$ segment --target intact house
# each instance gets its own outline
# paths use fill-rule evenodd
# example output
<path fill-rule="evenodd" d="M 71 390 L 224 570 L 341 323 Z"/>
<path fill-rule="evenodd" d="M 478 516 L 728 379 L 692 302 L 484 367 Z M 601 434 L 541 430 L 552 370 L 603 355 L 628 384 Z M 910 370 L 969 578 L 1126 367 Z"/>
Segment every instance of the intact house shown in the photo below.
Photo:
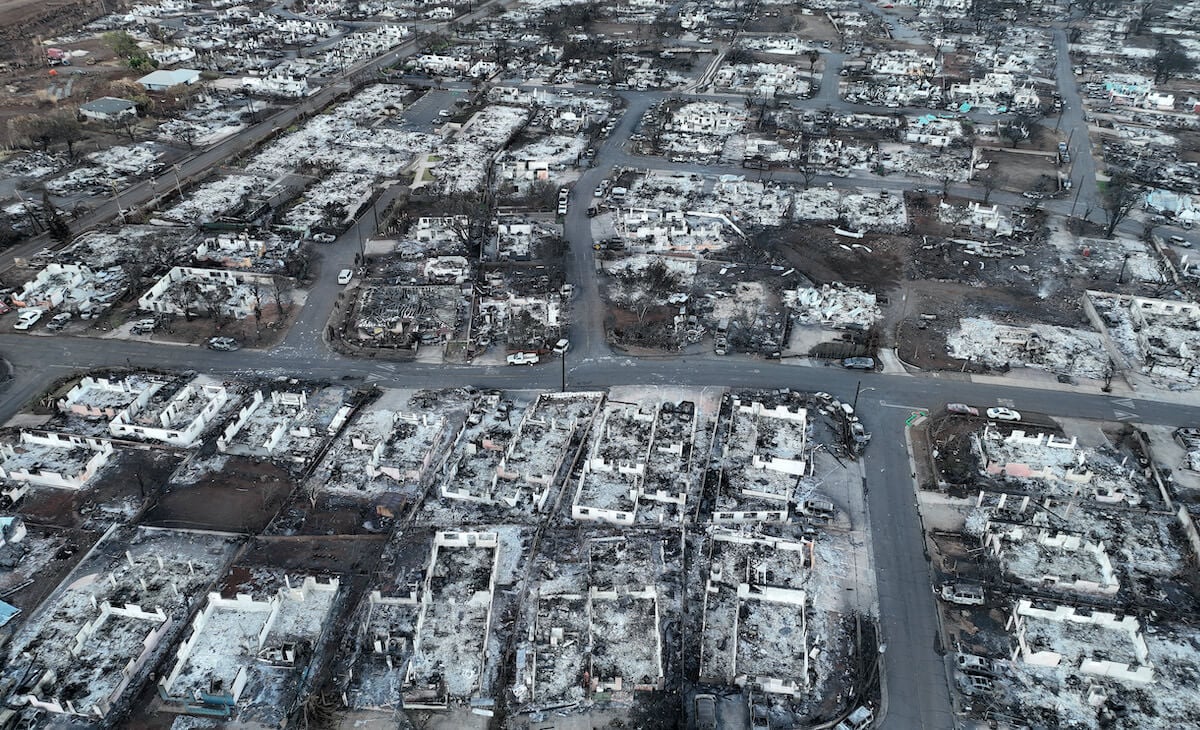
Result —
<path fill-rule="evenodd" d="M 103 122 L 112 121 L 117 121 L 136 117 L 137 110 L 136 104 L 131 101 L 114 97 L 103 97 L 79 106 L 79 114 L 86 119 Z"/>
<path fill-rule="evenodd" d="M 160 92 L 181 84 L 188 85 L 195 83 L 200 77 L 200 71 L 192 69 L 177 69 L 173 70 L 157 70 L 138 79 L 137 82 L 149 91 Z"/>

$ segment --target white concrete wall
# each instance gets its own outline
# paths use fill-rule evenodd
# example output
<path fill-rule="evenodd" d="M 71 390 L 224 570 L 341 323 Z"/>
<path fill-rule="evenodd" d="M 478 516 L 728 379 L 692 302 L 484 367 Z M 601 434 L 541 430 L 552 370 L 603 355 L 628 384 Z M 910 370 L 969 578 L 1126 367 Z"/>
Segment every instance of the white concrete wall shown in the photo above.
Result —
<path fill-rule="evenodd" d="M 20 442 L 39 445 L 55 449 L 69 450 L 79 448 L 93 449 L 96 453 L 79 469 L 72 471 L 54 471 L 51 467 L 31 470 L 27 467 L 9 465 L 7 460 L 16 456 L 12 445 L 0 444 L 0 477 L 42 486 L 70 489 L 81 489 L 108 461 L 114 452 L 111 443 L 99 439 L 49 432 L 34 432 L 21 431 Z"/>
<path fill-rule="evenodd" d="M 205 385 L 198 390 L 190 383 L 174 395 L 157 417 L 161 427 L 148 426 L 135 422 L 134 418 L 148 403 L 150 392 L 144 392 L 134 404 L 119 413 L 109 426 L 110 433 L 116 436 L 138 436 L 185 448 L 192 447 L 229 399 L 228 391 L 221 385 Z M 195 417 L 181 428 L 171 428 L 170 424 L 184 404 L 193 397 L 207 399 L 207 403 Z"/>

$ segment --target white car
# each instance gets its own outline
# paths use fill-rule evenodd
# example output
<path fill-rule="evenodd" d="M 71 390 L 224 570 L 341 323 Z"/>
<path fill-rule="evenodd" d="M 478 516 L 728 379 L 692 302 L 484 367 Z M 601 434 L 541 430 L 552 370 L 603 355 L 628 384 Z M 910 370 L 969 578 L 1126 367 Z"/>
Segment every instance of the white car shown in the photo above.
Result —
<path fill-rule="evenodd" d="M 553 353 L 560 355 L 565 354 L 569 348 L 569 339 L 564 338 L 557 341 L 557 342 L 553 348 Z"/>
<path fill-rule="evenodd" d="M 350 269 L 342 269 L 337 276 L 337 283 L 340 285 L 344 285 L 349 284 L 353 277 L 353 271 Z"/>
<path fill-rule="evenodd" d="M 72 314 L 69 312 L 64 312 L 58 314 L 51 318 L 50 322 L 46 326 L 48 330 L 55 331 L 61 331 L 72 318 Z"/>
<path fill-rule="evenodd" d="M 324 244 L 333 243 L 337 240 L 335 235 L 325 233 L 317 233 L 312 236 L 313 241 Z"/>
<path fill-rule="evenodd" d="M 228 337 L 213 337 L 208 340 L 207 345 L 208 348 L 218 351 L 231 352 L 240 349 L 240 345 L 234 338 Z"/>
<path fill-rule="evenodd" d="M 990 419 L 1006 421 L 1020 421 L 1022 417 L 1020 413 L 1012 409 L 1000 407 L 986 409 L 986 416 Z"/>
<path fill-rule="evenodd" d="M 517 352 L 507 356 L 506 360 L 508 365 L 534 365 L 538 363 L 540 359 L 536 353 Z"/>
<path fill-rule="evenodd" d="M 17 321 L 14 324 L 14 329 L 23 331 L 31 328 L 45 313 L 45 309 L 35 308 L 27 308 L 20 311 Z"/>

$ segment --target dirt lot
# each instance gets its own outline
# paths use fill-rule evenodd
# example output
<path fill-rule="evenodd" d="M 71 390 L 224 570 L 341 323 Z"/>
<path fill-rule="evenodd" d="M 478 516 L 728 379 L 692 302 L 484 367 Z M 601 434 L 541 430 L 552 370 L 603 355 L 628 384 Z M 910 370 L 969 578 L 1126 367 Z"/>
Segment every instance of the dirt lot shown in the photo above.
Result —
<path fill-rule="evenodd" d="M 1200 162 L 1200 132 L 1192 131 L 1176 131 L 1172 133 L 1179 139 L 1179 160 L 1189 162 Z"/>
<path fill-rule="evenodd" d="M 195 484 L 174 486 L 158 498 L 142 519 L 144 524 L 161 527 L 207 529 L 257 534 L 263 530 L 283 505 L 294 485 L 285 471 L 271 464 L 233 457 L 219 473 L 210 475 Z"/>
<path fill-rule="evenodd" d="M 789 266 L 793 266 L 816 285 L 839 281 L 848 285 L 859 286 L 881 293 L 897 285 L 902 280 L 909 243 L 907 237 L 882 234 L 869 234 L 859 240 L 844 239 L 825 227 L 799 227 L 783 231 L 777 236 L 771 236 L 776 251 Z M 850 243 L 858 243 L 870 249 L 869 253 L 860 248 L 853 248 L 847 252 Z"/>
<path fill-rule="evenodd" d="M 1025 291 L 997 286 L 984 290 L 967 284 L 948 281 L 921 281 L 908 283 L 905 288 L 907 297 L 890 321 L 894 323 L 895 345 L 903 361 L 923 368 L 960 370 L 965 366 L 968 372 L 980 372 L 979 363 L 965 363 L 946 354 L 946 338 L 963 317 L 982 316 L 1019 325 L 1034 322 L 1073 327 L 1087 326 L 1079 296 L 1069 295 L 1040 298 Z M 921 316 L 932 314 L 936 319 Z"/>
<path fill-rule="evenodd" d="M 1054 158 L 1043 153 L 1026 150 L 1003 150 L 989 147 L 981 152 L 984 159 L 990 160 L 992 164 L 987 173 L 995 176 L 998 181 L 997 189 L 1011 190 L 1016 192 L 1031 191 L 1051 192 L 1057 189 L 1058 166 L 1054 163 Z"/>
<path fill-rule="evenodd" d="M 9 60 L 13 51 L 22 49 L 34 36 L 68 32 L 101 15 L 108 4 L 105 0 L 0 0 L 0 60 Z M 124 3 L 115 3 L 111 9 L 115 9 Z"/>
<path fill-rule="evenodd" d="M 109 85 L 114 80 L 140 76 L 117 59 L 111 50 L 97 37 L 60 46 L 65 50 L 86 50 L 86 57 L 74 59 L 74 66 L 46 69 L 43 45 L 28 42 L 30 38 L 50 37 L 69 32 L 101 14 L 102 3 L 96 1 L 35 3 L 18 0 L 7 2 L 0 0 L 0 140 L 8 143 L 7 120 L 15 116 L 36 112 L 56 103 L 73 106 L 107 94 Z M 38 29 L 27 33 L 22 31 L 20 23 L 10 24 L 3 9 L 11 6 L 21 6 L 10 13 L 23 13 L 35 19 L 29 23 Z M 58 10 L 72 6 L 95 7 L 95 13 L 76 16 L 67 10 Z M 87 141 L 76 146 L 81 154 L 96 149 Z"/>
<path fill-rule="evenodd" d="M 164 483 L 180 461 L 174 453 L 154 450 L 144 451 L 118 448 L 115 460 L 100 472 L 95 480 L 95 486 L 82 490 L 57 489 L 40 487 L 31 489 L 21 504 L 21 512 L 33 521 L 65 528 L 82 527 L 90 518 L 105 522 L 121 516 L 132 517 L 140 511 L 145 501 L 160 484 Z"/>
<path fill-rule="evenodd" d="M 801 9 L 780 5 L 764 6 L 764 11 L 756 17 L 746 20 L 745 31 L 751 33 L 778 33 L 782 31 L 798 33 L 806 40 L 824 41 L 828 40 L 832 43 L 839 41 L 839 34 L 824 14 L 803 14 Z"/>
<path fill-rule="evenodd" d="M 326 537 L 317 536 L 256 538 L 247 547 L 241 558 L 242 563 L 267 565 L 287 571 L 302 571 L 320 573 L 360 572 L 377 560 L 387 540 L 387 535 L 366 535 L 360 536 L 339 535 Z"/>
<path fill-rule="evenodd" d="M 372 531 L 365 526 L 369 523 L 374 530 L 387 529 L 386 521 L 377 516 L 374 506 L 367 501 L 355 502 L 338 496 L 318 495 L 315 503 L 300 489 L 280 512 L 268 530 L 270 534 L 283 536 L 300 535 L 361 535 Z M 403 514 L 411 504 L 398 509 Z"/>

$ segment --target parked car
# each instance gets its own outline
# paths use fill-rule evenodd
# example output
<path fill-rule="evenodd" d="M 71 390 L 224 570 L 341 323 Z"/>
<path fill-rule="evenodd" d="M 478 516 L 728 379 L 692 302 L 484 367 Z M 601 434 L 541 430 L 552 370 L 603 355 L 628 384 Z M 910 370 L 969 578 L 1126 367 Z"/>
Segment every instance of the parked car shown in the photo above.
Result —
<path fill-rule="evenodd" d="M 317 233 L 312 236 L 313 240 L 319 243 L 334 243 L 337 239 L 337 237 L 331 234 L 325 233 Z"/>
<path fill-rule="evenodd" d="M 539 356 L 535 353 L 518 352 L 507 356 L 506 360 L 508 365 L 536 365 L 540 360 Z"/>
<path fill-rule="evenodd" d="M 345 285 L 349 284 L 353 277 L 353 271 L 350 269 L 342 269 L 337 276 L 337 283 L 340 285 Z"/>
<path fill-rule="evenodd" d="M 1021 414 L 1014 410 L 1002 407 L 995 407 L 986 410 L 986 416 L 990 419 L 1008 421 L 1018 421 L 1022 420 Z"/>
<path fill-rule="evenodd" d="M 716 697 L 711 694 L 697 694 L 695 698 L 695 705 L 696 727 L 699 730 L 715 730 L 717 727 L 716 710 Z"/>
<path fill-rule="evenodd" d="M 963 415 L 979 416 L 979 412 L 978 409 L 968 405 L 960 403 L 947 403 L 946 408 L 947 412 Z"/>
<path fill-rule="evenodd" d="M 978 585 L 959 582 L 943 584 L 940 590 L 940 595 L 943 600 L 959 605 L 983 605 L 985 601 L 983 587 Z"/>
<path fill-rule="evenodd" d="M 46 326 L 48 330 L 55 331 L 61 331 L 72 318 L 72 314 L 68 312 L 63 312 L 53 316 Z"/>
<path fill-rule="evenodd" d="M 875 362 L 873 358 L 869 357 L 853 357 L 843 359 L 841 363 L 843 367 L 848 369 L 869 370 L 874 370 L 875 366 Z"/>
<path fill-rule="evenodd" d="M 968 673 L 986 673 L 990 674 L 994 672 L 994 667 L 991 660 L 982 656 L 960 652 L 956 654 L 956 661 L 957 667 L 960 671 Z"/>
<path fill-rule="evenodd" d="M 569 340 L 565 338 L 558 340 L 553 348 L 553 352 L 556 354 L 561 355 L 565 354 L 569 348 Z"/>
<path fill-rule="evenodd" d="M 848 715 L 844 721 L 840 722 L 835 726 L 835 730 L 866 730 L 872 726 L 875 718 L 873 712 L 870 708 L 861 705 Z"/>
<path fill-rule="evenodd" d="M 14 329 L 22 331 L 30 329 L 44 315 L 45 310 L 38 308 L 27 308 L 21 310 L 17 320 L 14 324 Z"/>
<path fill-rule="evenodd" d="M 240 349 L 240 345 L 234 338 L 228 337 L 213 337 L 208 340 L 207 345 L 209 349 L 226 352 L 231 352 Z"/>
<path fill-rule="evenodd" d="M 816 499 L 807 499 L 802 502 L 800 506 L 800 511 L 804 516 L 823 521 L 829 521 L 833 519 L 836 513 L 836 507 L 832 501 Z"/>
<path fill-rule="evenodd" d="M 156 321 L 153 319 L 143 319 L 134 322 L 130 328 L 130 333 L 135 335 L 142 334 L 148 334 L 154 330 L 156 326 Z"/>

